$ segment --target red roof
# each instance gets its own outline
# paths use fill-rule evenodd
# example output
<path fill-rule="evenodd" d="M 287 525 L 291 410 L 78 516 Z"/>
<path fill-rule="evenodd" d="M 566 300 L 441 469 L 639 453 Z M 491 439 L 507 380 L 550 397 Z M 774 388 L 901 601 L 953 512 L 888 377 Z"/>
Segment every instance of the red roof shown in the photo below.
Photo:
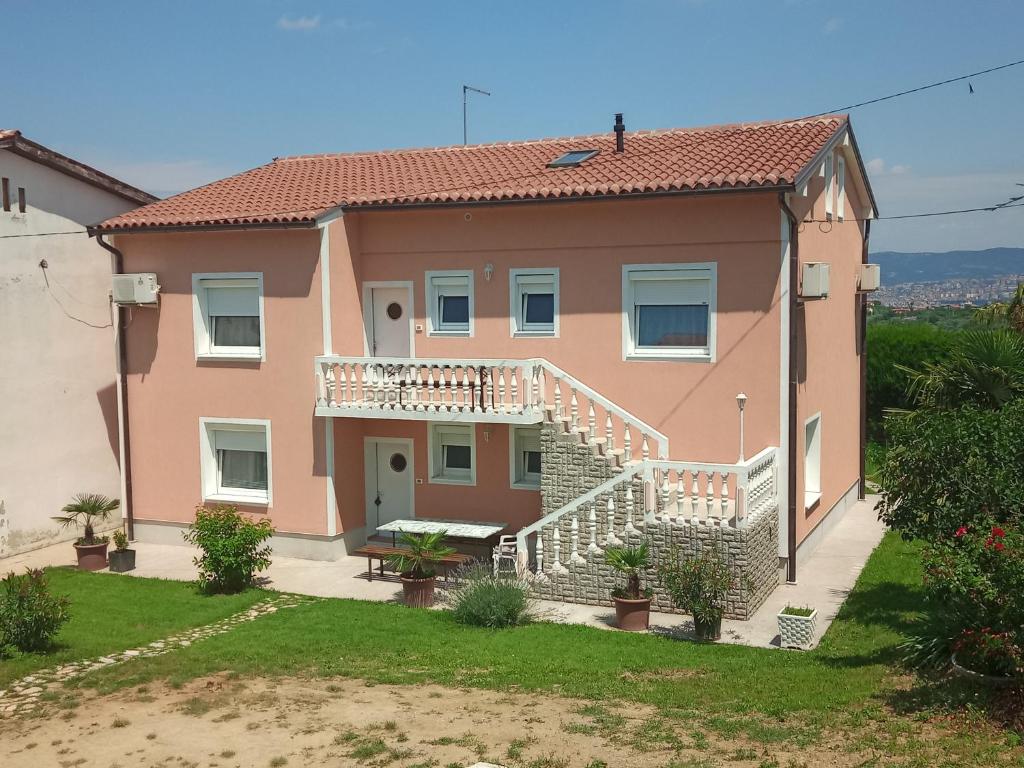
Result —
<path fill-rule="evenodd" d="M 96 228 L 103 231 L 188 226 L 307 225 L 331 209 L 556 199 L 728 189 L 791 187 L 800 173 L 848 122 L 846 115 L 831 115 L 813 119 L 625 133 L 625 152 L 616 154 L 614 134 L 464 146 L 277 158 L 272 163 L 136 209 L 103 222 Z M 546 165 L 567 151 L 597 149 L 598 154 L 577 167 L 550 168 Z"/>

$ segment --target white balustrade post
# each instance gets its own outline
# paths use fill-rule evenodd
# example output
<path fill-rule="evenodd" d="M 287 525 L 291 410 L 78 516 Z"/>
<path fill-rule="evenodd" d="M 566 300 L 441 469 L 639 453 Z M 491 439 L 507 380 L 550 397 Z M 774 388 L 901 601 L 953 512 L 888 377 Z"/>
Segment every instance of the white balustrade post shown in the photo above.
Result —
<path fill-rule="evenodd" d="M 632 450 L 631 427 L 629 422 L 624 422 L 624 439 L 623 443 L 624 449 L 624 461 L 628 462 L 632 461 Z"/>
<path fill-rule="evenodd" d="M 615 442 L 614 439 L 614 435 L 613 424 L 610 412 L 606 413 L 605 430 L 606 452 L 610 454 L 614 449 Z"/>
<path fill-rule="evenodd" d="M 588 411 L 588 428 L 589 438 L 593 441 L 596 437 L 596 412 L 592 401 L 588 399 L 589 404 Z"/>
<path fill-rule="evenodd" d="M 707 472 L 706 475 L 707 482 L 706 491 L 706 502 L 709 524 L 712 524 L 713 519 L 714 491 L 714 486 L 713 481 L 715 474 L 714 472 Z"/>
<path fill-rule="evenodd" d="M 557 573 L 562 572 L 565 570 L 561 562 L 560 543 L 560 525 L 556 520 L 552 536 L 553 556 L 553 561 L 550 571 Z"/>
<path fill-rule="evenodd" d="M 721 472 L 720 477 L 721 486 L 720 488 L 721 510 L 722 525 L 729 523 L 729 489 L 728 484 L 729 476 L 729 472 Z"/>
<path fill-rule="evenodd" d="M 607 524 L 605 541 L 606 547 L 610 546 L 613 547 L 622 545 L 624 543 L 615 535 L 615 508 L 614 493 L 608 497 L 606 504 L 606 520 Z"/>
<path fill-rule="evenodd" d="M 471 411 L 472 401 L 472 391 L 469 385 L 468 367 L 463 366 L 463 372 L 461 382 L 461 389 L 463 400 L 463 406 L 462 410 L 465 412 Z"/>
<path fill-rule="evenodd" d="M 327 404 L 327 393 L 324 369 L 326 365 L 321 363 L 317 365 L 315 373 L 316 383 L 316 403 L 317 407 L 325 407 Z"/>
<path fill-rule="evenodd" d="M 691 470 L 691 514 L 694 524 L 699 523 L 699 513 L 698 509 L 699 501 L 699 494 L 698 477 L 699 473 L 695 470 Z"/>
<path fill-rule="evenodd" d="M 510 370 L 510 388 L 511 408 L 512 412 L 518 412 L 518 374 L 516 368 L 512 367 Z"/>
<path fill-rule="evenodd" d="M 337 398 L 335 374 L 335 368 L 334 364 L 328 364 L 326 372 L 326 381 L 329 407 L 333 408 L 338 407 Z"/>
<path fill-rule="evenodd" d="M 494 383 L 493 378 L 494 368 L 490 367 L 486 369 L 486 382 L 484 398 L 484 410 L 489 413 L 494 411 Z"/>
<path fill-rule="evenodd" d="M 596 554 L 601 551 L 597 544 L 597 517 L 596 510 L 597 504 L 596 501 L 590 504 L 590 509 L 588 523 L 589 528 L 590 540 L 588 547 L 588 553 L 592 554 Z"/>
<path fill-rule="evenodd" d="M 579 551 L 579 516 L 577 511 L 572 518 L 570 532 L 570 544 L 571 550 L 570 559 L 570 563 L 575 564 L 583 564 L 586 562 Z"/>
<path fill-rule="evenodd" d="M 570 399 L 570 411 L 571 425 L 574 430 L 579 427 L 579 411 L 576 387 L 570 387 L 571 398 Z"/>
<path fill-rule="evenodd" d="M 641 452 L 642 460 L 647 461 L 650 456 L 650 452 L 648 440 L 646 433 L 642 435 Z"/>
<path fill-rule="evenodd" d="M 625 491 L 626 521 L 624 529 L 627 536 L 638 533 L 638 529 L 634 525 L 634 518 L 635 508 L 632 479 L 628 479 Z"/>
<path fill-rule="evenodd" d="M 669 507 L 670 501 L 670 495 L 669 472 L 666 468 L 661 470 L 662 477 L 662 481 L 660 485 L 660 495 L 662 519 L 670 524 L 672 523 L 672 518 Z"/>
<path fill-rule="evenodd" d="M 543 578 L 544 574 L 544 554 L 543 533 L 539 529 L 537 532 L 536 555 L 537 566 L 536 575 L 539 578 Z"/>

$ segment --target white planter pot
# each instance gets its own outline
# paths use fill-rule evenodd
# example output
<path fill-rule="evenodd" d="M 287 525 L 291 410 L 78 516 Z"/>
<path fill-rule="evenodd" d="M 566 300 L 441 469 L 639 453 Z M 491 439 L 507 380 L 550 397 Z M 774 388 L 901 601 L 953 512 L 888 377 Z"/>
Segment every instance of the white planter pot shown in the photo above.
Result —
<path fill-rule="evenodd" d="M 781 641 L 780 645 L 784 648 L 793 648 L 808 649 L 812 643 L 815 635 L 817 611 L 816 609 L 808 616 L 799 616 L 781 613 L 777 614 L 778 624 Z"/>

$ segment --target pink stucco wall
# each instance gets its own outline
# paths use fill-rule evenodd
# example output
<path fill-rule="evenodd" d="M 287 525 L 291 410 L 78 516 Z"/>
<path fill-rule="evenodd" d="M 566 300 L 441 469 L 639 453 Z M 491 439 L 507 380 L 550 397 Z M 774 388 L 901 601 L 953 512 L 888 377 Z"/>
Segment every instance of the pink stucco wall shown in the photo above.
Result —
<path fill-rule="evenodd" d="M 857 289 L 858 266 L 862 259 L 862 225 L 863 203 L 849 178 L 846 185 L 846 217 L 841 223 L 835 215 L 830 223 L 825 223 L 824 179 L 815 176 L 810 191 L 811 204 L 796 208 L 796 213 L 807 218 L 799 234 L 800 263 L 819 261 L 830 262 L 830 295 L 826 300 L 805 301 L 795 317 L 801 341 L 798 348 L 797 495 L 797 542 L 801 541 L 822 521 L 829 511 L 860 478 L 860 378 L 858 348 L 859 324 Z M 804 504 L 805 421 L 821 412 L 821 472 L 822 496 L 819 504 L 808 510 Z"/>
<path fill-rule="evenodd" d="M 125 253 L 127 272 L 156 271 L 162 288 L 159 309 L 135 308 L 127 334 L 129 408 L 135 513 L 139 520 L 189 522 L 200 499 L 199 417 L 258 418 L 272 420 L 274 507 L 253 507 L 250 512 L 269 514 L 278 530 L 322 534 L 325 527 L 324 425 L 312 415 L 312 359 L 322 352 L 322 325 L 320 304 L 319 235 L 314 231 L 252 231 L 233 233 L 182 233 L 121 236 L 114 241 Z M 192 273 L 263 271 L 267 360 L 263 362 L 196 362 L 193 332 Z"/>

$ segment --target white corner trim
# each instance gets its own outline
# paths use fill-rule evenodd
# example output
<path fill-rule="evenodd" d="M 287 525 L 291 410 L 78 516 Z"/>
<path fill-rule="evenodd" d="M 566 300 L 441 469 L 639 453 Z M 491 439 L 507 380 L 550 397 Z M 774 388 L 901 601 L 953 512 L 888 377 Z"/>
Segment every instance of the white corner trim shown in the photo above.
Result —
<path fill-rule="evenodd" d="M 560 334 L 560 268 L 509 268 L 509 314 L 510 338 L 558 338 Z M 553 328 L 549 330 L 527 330 L 519 328 L 521 302 L 518 301 L 518 286 L 520 277 L 532 275 L 550 277 L 553 283 L 554 312 L 553 317 Z"/>
<path fill-rule="evenodd" d="M 428 482 L 434 484 L 477 486 L 477 460 L 476 423 L 469 423 L 456 425 L 449 422 L 431 422 L 428 427 Z M 452 428 L 468 431 L 471 456 L 471 464 L 470 475 L 468 479 L 462 479 L 436 476 L 440 445 L 436 434 L 439 429 L 455 430 Z"/>
<path fill-rule="evenodd" d="M 320 231 L 320 248 L 319 252 L 321 284 L 322 330 L 324 355 L 333 355 L 333 347 L 332 316 L 331 305 L 331 278 L 330 255 L 330 228 L 328 223 L 319 224 Z"/>
<path fill-rule="evenodd" d="M 363 281 L 362 286 L 363 346 L 363 357 L 369 357 L 374 356 L 371 347 L 371 330 L 373 326 L 373 317 L 372 288 L 403 288 L 407 289 L 409 341 L 410 357 L 415 357 L 415 324 L 414 281 Z"/>
<path fill-rule="evenodd" d="M 473 337 L 475 326 L 475 283 L 473 270 L 433 270 L 425 272 L 425 322 L 427 335 L 439 337 Z M 436 328 L 438 321 L 434 287 L 433 282 L 437 278 L 466 278 L 468 283 L 467 291 L 469 315 L 468 330 L 449 330 Z"/>
<path fill-rule="evenodd" d="M 197 361 L 203 360 L 216 361 L 245 360 L 266 362 L 266 345 L 265 320 L 264 281 L 262 272 L 224 272 L 222 273 L 192 273 L 192 296 L 195 357 Z M 211 341 L 206 320 L 206 300 L 202 282 L 208 280 L 255 280 L 257 284 L 259 309 L 260 341 L 259 351 L 211 352 Z"/>
<path fill-rule="evenodd" d="M 328 536 L 337 536 L 337 519 L 338 513 L 335 483 L 335 462 L 334 419 L 324 417 L 323 421 L 325 430 L 326 498 L 326 531 Z"/>
<path fill-rule="evenodd" d="M 273 507 L 273 474 L 271 421 L 266 419 L 199 417 L 200 461 L 200 493 L 203 501 L 229 502 L 255 506 Z M 216 459 L 210 439 L 212 431 L 219 427 L 233 427 L 248 427 L 256 432 L 261 426 L 265 434 L 267 461 L 267 490 L 265 498 L 257 498 L 238 495 L 223 494 L 216 492 Z"/>
<path fill-rule="evenodd" d="M 717 335 L 717 262 L 626 264 L 622 265 L 621 287 L 621 305 L 622 361 L 662 361 L 716 363 Z M 708 331 L 708 351 L 690 350 L 635 350 L 633 343 L 631 321 L 633 310 L 633 294 L 630 278 L 631 273 L 645 271 L 709 272 L 710 276 L 710 292 L 708 303 L 709 314 Z"/>
<path fill-rule="evenodd" d="M 779 376 L 780 395 L 779 408 L 779 456 L 778 489 L 779 507 L 778 552 L 780 557 L 788 557 L 789 500 L 788 496 L 789 482 L 789 401 L 789 336 L 791 319 L 790 314 L 790 223 L 785 211 L 780 209 L 779 213 L 781 220 L 781 258 L 779 274 L 780 300 L 780 343 Z"/>

